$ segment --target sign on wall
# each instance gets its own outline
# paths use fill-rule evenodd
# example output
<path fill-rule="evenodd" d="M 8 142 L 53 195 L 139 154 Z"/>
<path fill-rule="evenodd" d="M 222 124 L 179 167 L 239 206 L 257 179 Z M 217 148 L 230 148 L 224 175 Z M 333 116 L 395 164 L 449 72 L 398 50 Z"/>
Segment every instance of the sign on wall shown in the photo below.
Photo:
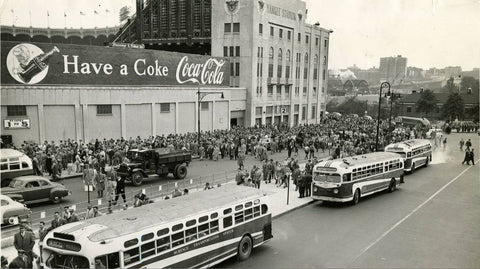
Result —
<path fill-rule="evenodd" d="M 199 55 L 150 50 L 139 50 L 127 48 L 38 43 L 1 42 L 2 85 L 87 85 L 110 86 L 177 86 L 188 85 L 229 86 L 229 64 L 226 59 Z"/>
<path fill-rule="evenodd" d="M 4 122 L 4 128 L 7 129 L 25 129 L 30 128 L 30 120 L 28 119 L 5 119 Z"/>

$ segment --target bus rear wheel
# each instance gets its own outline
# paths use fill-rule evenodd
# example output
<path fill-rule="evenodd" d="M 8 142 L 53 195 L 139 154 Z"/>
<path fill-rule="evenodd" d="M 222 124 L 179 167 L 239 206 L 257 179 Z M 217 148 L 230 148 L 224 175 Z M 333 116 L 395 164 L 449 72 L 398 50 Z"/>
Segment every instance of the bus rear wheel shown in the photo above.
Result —
<path fill-rule="evenodd" d="M 253 243 L 251 237 L 247 235 L 245 235 L 241 240 L 238 246 L 238 252 L 237 256 L 239 261 L 243 261 L 249 258 L 251 254 L 253 246 Z"/>
<path fill-rule="evenodd" d="M 427 156 L 425 163 L 425 167 L 428 167 L 430 159 L 431 158 Z"/>
<path fill-rule="evenodd" d="M 355 205 L 359 203 L 360 197 L 360 190 L 358 189 L 356 189 L 354 193 L 353 200 L 352 199 L 352 204 Z"/>

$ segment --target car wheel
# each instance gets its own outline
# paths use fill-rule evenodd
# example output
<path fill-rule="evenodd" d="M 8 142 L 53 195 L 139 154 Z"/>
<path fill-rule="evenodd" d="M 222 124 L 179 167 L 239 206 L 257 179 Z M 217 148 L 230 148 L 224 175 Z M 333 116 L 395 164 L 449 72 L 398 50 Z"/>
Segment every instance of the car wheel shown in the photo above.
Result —
<path fill-rule="evenodd" d="M 393 179 L 390 181 L 390 184 L 388 190 L 390 192 L 394 192 L 396 189 L 396 182 L 395 178 L 391 178 Z"/>
<path fill-rule="evenodd" d="M 359 203 L 360 197 L 360 190 L 358 189 L 356 189 L 353 197 L 352 204 L 355 205 Z"/>
<path fill-rule="evenodd" d="M 142 184 L 143 178 L 143 174 L 139 171 L 135 172 L 132 176 L 132 181 L 133 185 L 138 186 L 140 186 Z"/>
<path fill-rule="evenodd" d="M 252 240 L 250 236 L 246 235 L 241 239 L 241 240 L 238 246 L 238 251 L 237 256 L 239 261 L 243 261 L 249 258 L 251 254 L 253 246 Z"/>
<path fill-rule="evenodd" d="M 56 204 L 60 203 L 62 199 L 62 197 L 58 196 L 53 196 L 51 199 L 52 202 Z"/>
<path fill-rule="evenodd" d="M 181 164 L 177 164 L 174 170 L 174 175 L 176 179 L 184 179 L 186 177 L 187 173 L 187 169 L 185 165 Z"/>
<path fill-rule="evenodd" d="M 411 170 L 411 174 L 413 174 L 415 170 L 415 164 L 412 164 Z"/>

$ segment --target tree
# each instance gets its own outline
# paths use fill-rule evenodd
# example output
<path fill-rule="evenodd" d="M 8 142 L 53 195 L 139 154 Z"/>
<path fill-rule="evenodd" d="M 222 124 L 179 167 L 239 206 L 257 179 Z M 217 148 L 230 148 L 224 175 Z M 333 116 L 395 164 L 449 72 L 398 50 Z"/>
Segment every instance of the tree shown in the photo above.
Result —
<path fill-rule="evenodd" d="M 424 112 L 426 117 L 430 112 L 433 112 L 437 107 L 436 103 L 438 103 L 434 94 L 431 90 L 428 89 L 420 93 L 420 97 L 416 104 L 417 110 L 419 112 Z"/>
<path fill-rule="evenodd" d="M 462 92 L 467 92 L 468 89 L 471 88 L 473 92 L 478 92 L 479 90 L 479 80 L 474 78 L 475 77 L 467 76 L 463 76 L 461 79 L 460 88 Z"/>
<path fill-rule="evenodd" d="M 462 119 L 464 116 L 464 104 L 462 99 L 459 93 L 455 92 L 451 93 L 442 108 L 442 115 L 445 120 L 449 120 L 449 121 L 457 119 Z"/>
<path fill-rule="evenodd" d="M 337 99 L 332 99 L 327 103 L 326 107 L 326 111 L 330 113 L 333 112 L 337 112 L 337 108 L 339 104 Z"/>

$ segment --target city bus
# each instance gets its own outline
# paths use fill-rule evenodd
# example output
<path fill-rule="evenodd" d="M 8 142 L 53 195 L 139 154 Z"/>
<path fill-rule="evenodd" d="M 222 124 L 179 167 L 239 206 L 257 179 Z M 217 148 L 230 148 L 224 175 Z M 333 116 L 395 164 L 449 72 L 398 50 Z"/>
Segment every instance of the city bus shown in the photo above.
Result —
<path fill-rule="evenodd" d="M 404 160 L 404 170 L 407 172 L 414 172 L 414 170 L 422 166 L 427 167 L 432 160 L 432 146 L 429 140 L 423 139 L 412 139 L 405 141 L 391 144 L 385 147 L 385 152 L 393 152 L 401 155 Z"/>
<path fill-rule="evenodd" d="M 253 249 L 272 239 L 271 213 L 268 198 L 263 191 L 251 187 L 231 185 L 227 184 L 213 189 L 195 192 L 179 197 L 158 201 L 151 204 L 61 226 L 48 233 L 43 242 L 42 265 L 46 268 L 171 268 L 210 267 L 235 255 L 240 260 L 248 259 Z"/>
<path fill-rule="evenodd" d="M 1 187 L 7 187 L 12 179 L 19 176 L 30 175 L 34 174 L 32 160 L 25 154 L 19 151 L 12 149 L 7 148 L 5 149 L 0 149 L 0 169 Z"/>
<path fill-rule="evenodd" d="M 315 200 L 335 202 L 352 202 L 354 205 L 358 203 L 361 197 L 367 196 L 385 190 L 391 192 L 395 191 L 397 187 L 403 180 L 404 173 L 403 168 L 403 160 L 398 154 L 387 152 L 377 152 L 349 157 L 342 159 L 338 159 L 323 161 L 313 167 L 312 198 Z"/>

